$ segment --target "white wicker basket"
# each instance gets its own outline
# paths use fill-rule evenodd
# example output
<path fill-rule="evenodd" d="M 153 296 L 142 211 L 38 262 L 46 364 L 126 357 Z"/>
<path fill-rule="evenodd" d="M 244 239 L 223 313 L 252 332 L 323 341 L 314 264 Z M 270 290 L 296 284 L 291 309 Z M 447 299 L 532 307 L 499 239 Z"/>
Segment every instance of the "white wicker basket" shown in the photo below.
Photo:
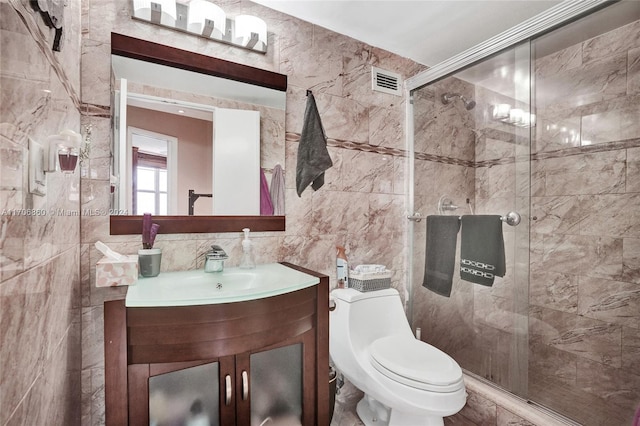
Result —
<path fill-rule="evenodd" d="M 350 272 L 348 282 L 349 287 L 362 292 L 366 292 L 390 288 L 391 286 L 391 280 L 392 272 L 387 270 L 383 272 L 361 273 Z"/>

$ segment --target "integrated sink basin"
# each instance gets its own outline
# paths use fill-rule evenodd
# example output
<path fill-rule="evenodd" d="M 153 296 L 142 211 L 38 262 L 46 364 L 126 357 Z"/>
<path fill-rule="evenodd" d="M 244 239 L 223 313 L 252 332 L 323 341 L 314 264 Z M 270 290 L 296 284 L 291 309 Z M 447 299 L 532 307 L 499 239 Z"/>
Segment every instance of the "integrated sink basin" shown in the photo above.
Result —
<path fill-rule="evenodd" d="M 241 269 L 237 267 L 225 268 L 223 272 L 206 273 L 202 270 L 197 270 L 173 272 L 164 272 L 156 277 L 146 278 L 139 278 L 136 284 L 128 288 L 125 305 L 131 307 L 187 306 L 238 302 L 274 296 L 316 285 L 320 282 L 319 278 L 278 263 L 257 265 L 255 269 Z"/>

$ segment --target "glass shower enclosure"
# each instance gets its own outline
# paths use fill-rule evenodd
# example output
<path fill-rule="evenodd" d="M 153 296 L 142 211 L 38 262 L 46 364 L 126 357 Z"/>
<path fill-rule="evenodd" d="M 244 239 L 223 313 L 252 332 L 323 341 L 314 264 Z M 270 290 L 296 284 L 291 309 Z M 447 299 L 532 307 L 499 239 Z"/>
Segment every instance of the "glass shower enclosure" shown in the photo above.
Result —
<path fill-rule="evenodd" d="M 421 327 L 423 340 L 450 354 L 469 373 L 585 425 L 629 424 L 640 401 L 640 2 L 622 1 L 599 9 L 539 35 L 535 35 L 424 84 L 411 92 L 412 182 L 410 205 L 423 216 L 437 214 L 505 214 L 514 210 L 523 218 L 518 226 L 503 225 L 507 272 L 490 287 L 466 282 L 455 271 L 451 296 L 446 298 L 423 287 L 426 250 L 426 221 L 412 221 L 410 316 L 414 328 Z"/>

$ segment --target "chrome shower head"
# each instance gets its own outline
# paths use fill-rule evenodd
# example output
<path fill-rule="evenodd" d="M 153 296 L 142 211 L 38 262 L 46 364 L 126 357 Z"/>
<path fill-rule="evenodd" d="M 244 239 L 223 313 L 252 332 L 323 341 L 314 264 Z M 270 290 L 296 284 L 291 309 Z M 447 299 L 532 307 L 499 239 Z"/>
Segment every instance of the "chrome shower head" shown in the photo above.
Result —
<path fill-rule="evenodd" d="M 461 99 L 464 103 L 466 110 L 470 111 L 471 110 L 476 106 L 476 102 L 472 99 L 467 100 L 466 98 L 462 97 L 461 98 Z"/>
<path fill-rule="evenodd" d="M 466 110 L 472 110 L 476 106 L 476 102 L 472 99 L 467 99 L 462 95 L 458 93 L 444 93 L 441 98 L 443 104 L 446 105 L 453 102 L 454 100 L 458 98 L 463 101 Z"/>

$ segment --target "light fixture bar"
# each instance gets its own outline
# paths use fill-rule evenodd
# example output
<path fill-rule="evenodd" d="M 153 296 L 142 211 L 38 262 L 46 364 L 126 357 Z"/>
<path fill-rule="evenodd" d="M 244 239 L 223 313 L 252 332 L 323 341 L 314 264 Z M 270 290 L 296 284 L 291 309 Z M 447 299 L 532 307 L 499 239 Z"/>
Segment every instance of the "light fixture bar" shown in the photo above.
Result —
<path fill-rule="evenodd" d="M 209 38 L 211 35 L 214 29 L 215 25 L 214 26 L 214 21 L 209 19 L 205 19 L 204 21 L 204 25 L 201 36 Z"/>
<path fill-rule="evenodd" d="M 162 8 L 161 4 L 153 2 L 151 2 L 151 23 L 153 23 L 159 25 L 161 24 Z"/>
<path fill-rule="evenodd" d="M 150 23 L 165 28 L 220 42 L 256 52 L 267 53 L 267 30 L 266 23 L 260 18 L 249 15 L 239 15 L 235 19 L 227 18 L 221 8 L 209 1 L 197 0 L 192 0 L 188 3 L 180 2 L 173 0 L 130 0 L 133 4 L 132 19 Z"/>

